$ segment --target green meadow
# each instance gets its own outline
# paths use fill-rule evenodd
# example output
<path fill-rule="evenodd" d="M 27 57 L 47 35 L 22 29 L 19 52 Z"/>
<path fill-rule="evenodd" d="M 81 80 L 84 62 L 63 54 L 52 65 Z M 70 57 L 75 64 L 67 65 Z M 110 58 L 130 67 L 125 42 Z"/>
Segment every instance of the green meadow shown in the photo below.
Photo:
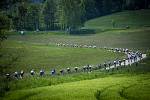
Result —
<path fill-rule="evenodd" d="M 95 48 L 97 49 L 83 48 L 69 48 L 57 47 L 54 45 L 46 45 L 36 44 L 25 42 L 11 41 L 7 40 L 9 41 L 5 41 L 2 45 L 4 45 L 0 51 L 1 51 L 1 61 L 0 63 L 2 67 L 2 69 L 5 72 L 13 72 L 19 70 L 29 71 L 33 69 L 37 70 L 38 71 L 43 68 L 44 69 L 48 71 L 52 70 L 54 68 L 58 70 L 62 69 L 63 68 L 71 67 L 73 68 L 77 66 L 83 66 L 89 64 L 94 64 L 94 65 L 98 64 L 103 63 L 106 61 L 113 61 L 111 60 L 122 58 L 126 56 L 122 53 L 119 53 L 119 54 L 112 52 L 104 50 L 106 49 L 101 49 Z M 5 69 L 3 69 L 4 68 L 5 66 Z"/>
<path fill-rule="evenodd" d="M 138 75 L 114 75 L 103 78 L 99 78 L 90 80 L 87 80 L 75 82 L 66 83 L 58 85 L 41 87 L 38 88 L 26 89 L 19 90 L 7 93 L 6 96 L 5 100 L 18 100 L 22 99 L 33 100 L 33 99 L 38 100 L 44 99 L 45 100 L 95 100 L 97 96 L 98 100 L 124 100 L 128 99 L 137 100 L 148 100 L 150 99 L 149 94 L 150 90 L 149 92 L 150 85 L 149 74 L 140 74 Z"/>
<path fill-rule="evenodd" d="M 26 31 L 25 35 L 21 35 L 17 32 L 7 32 L 8 39 L 1 42 L 0 57 L 0 69 L 1 73 L 0 80 L 1 78 L 0 87 L 0 99 L 3 100 L 149 100 L 150 98 L 150 32 L 150 10 L 139 10 L 135 11 L 127 11 L 121 12 L 87 21 L 85 24 L 85 28 L 94 30 L 96 32 L 93 34 L 85 34 L 73 35 L 65 34 L 65 32 L 57 32 L 53 31 L 45 32 L 30 32 Z M 59 70 L 68 68 L 69 66 L 73 71 L 75 66 L 83 66 L 89 64 L 102 64 L 106 61 L 111 61 L 117 59 L 122 59 L 126 56 L 122 53 L 116 53 L 108 51 L 102 47 L 111 47 L 128 48 L 134 50 L 139 50 L 142 52 L 147 54 L 147 58 L 139 62 L 138 66 L 133 65 L 122 68 L 112 71 L 106 71 L 96 70 L 89 73 L 84 73 L 84 72 L 61 75 L 51 76 L 50 74 L 50 70 L 55 68 L 59 74 Z M 25 77 L 19 80 L 11 79 L 9 80 L 5 78 L 4 73 L 11 73 L 22 70 L 26 71 L 25 72 Z M 56 43 L 60 43 L 84 45 L 95 45 L 100 48 L 81 48 L 59 47 L 56 46 Z M 46 75 L 42 77 L 39 76 L 40 69 L 44 69 L 46 71 Z M 31 69 L 35 69 L 36 74 L 33 78 L 29 73 Z M 111 21 L 114 20 L 115 22 L 115 27 L 112 27 Z M 130 26 L 127 30 L 126 26 Z"/>

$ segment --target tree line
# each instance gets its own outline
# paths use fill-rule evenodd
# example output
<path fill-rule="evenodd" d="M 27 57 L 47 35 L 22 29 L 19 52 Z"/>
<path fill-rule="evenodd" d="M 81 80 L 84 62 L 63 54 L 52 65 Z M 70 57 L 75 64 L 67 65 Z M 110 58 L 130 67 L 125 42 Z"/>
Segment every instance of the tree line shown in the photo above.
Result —
<path fill-rule="evenodd" d="M 1 24 L 0 28 L 4 28 L 4 26 L 6 26 L 10 28 L 8 29 L 18 30 L 16 31 L 24 30 L 37 31 L 42 30 L 40 31 L 51 30 L 67 30 L 67 31 L 80 29 L 84 24 L 84 22 L 90 19 L 97 17 L 102 16 L 116 12 L 118 12 L 124 10 L 131 10 L 146 9 L 150 8 L 150 1 L 148 0 L 1 0 L 0 7 L 0 20 L 3 20 Z M 10 25 L 4 25 L 5 23 Z M 34 1 L 39 1 L 41 2 L 36 2 Z"/>

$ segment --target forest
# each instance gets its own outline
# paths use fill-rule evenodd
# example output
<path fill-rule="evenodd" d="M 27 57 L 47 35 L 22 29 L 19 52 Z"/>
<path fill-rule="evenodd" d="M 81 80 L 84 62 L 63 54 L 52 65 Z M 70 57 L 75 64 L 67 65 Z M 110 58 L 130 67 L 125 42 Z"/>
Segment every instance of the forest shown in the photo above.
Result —
<path fill-rule="evenodd" d="M 1 0 L 0 5 L 0 27 L 1 31 L 6 29 L 9 30 L 22 31 L 20 30 L 29 31 L 40 31 L 61 30 L 69 30 L 67 31 L 73 30 L 77 30 L 84 26 L 84 22 L 90 19 L 110 14 L 115 12 L 119 12 L 125 10 L 130 10 L 149 9 L 150 7 L 150 1 L 148 0 Z"/>

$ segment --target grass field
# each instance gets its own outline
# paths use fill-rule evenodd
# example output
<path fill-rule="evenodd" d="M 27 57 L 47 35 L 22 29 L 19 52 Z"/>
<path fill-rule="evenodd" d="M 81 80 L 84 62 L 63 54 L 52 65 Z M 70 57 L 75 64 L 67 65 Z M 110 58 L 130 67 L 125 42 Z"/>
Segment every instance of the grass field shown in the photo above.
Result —
<path fill-rule="evenodd" d="M 6 96 L 5 100 L 18 100 L 23 99 L 34 100 L 32 99 L 39 100 L 43 99 L 46 100 L 96 100 L 95 95 L 98 95 L 98 98 L 100 98 L 100 100 L 124 100 L 128 99 L 137 100 L 148 100 L 150 99 L 149 95 L 150 81 L 149 74 L 141 74 L 139 75 L 114 75 L 103 78 L 90 80 L 86 80 L 77 82 L 66 83 L 58 85 L 53 86 L 39 87 L 41 88 L 25 89 L 19 90 L 7 93 Z M 100 94 L 96 94 L 97 91 L 100 91 Z"/>
<path fill-rule="evenodd" d="M 150 98 L 149 94 L 150 94 L 150 56 L 150 15 L 150 10 L 139 10 L 137 11 L 128 11 L 117 13 L 110 15 L 94 19 L 89 21 L 85 24 L 85 28 L 91 29 L 95 29 L 95 34 L 88 34 L 72 35 L 64 34 L 64 32 L 26 32 L 24 36 L 22 36 L 16 32 L 9 32 L 7 40 L 1 43 L 0 56 L 0 68 L 1 74 L 8 72 L 20 71 L 22 69 L 26 72 L 34 68 L 38 73 L 41 68 L 44 68 L 48 74 L 43 77 L 36 75 L 34 78 L 29 75 L 25 75 L 25 78 L 22 80 L 13 80 L 15 79 L 8 80 L 1 76 L 0 79 L 0 99 L 7 100 L 48 100 L 149 100 Z M 134 65 L 121 69 L 113 71 L 107 72 L 98 70 L 91 73 L 78 73 L 53 76 L 49 76 L 49 72 L 52 68 L 56 68 L 58 70 L 69 67 L 82 66 L 88 64 L 96 64 L 103 63 L 106 61 L 113 60 L 117 58 L 123 58 L 124 54 L 119 53 L 119 54 L 107 51 L 104 49 L 77 48 L 61 47 L 56 47 L 55 44 L 60 43 L 95 45 L 99 47 L 117 47 L 128 48 L 138 50 L 148 54 L 148 58 L 144 60 L 139 63 L 138 67 Z M 115 23 L 115 27 L 112 27 L 111 22 L 113 19 Z M 124 28 L 127 26 L 131 27 L 128 29 Z"/>
<path fill-rule="evenodd" d="M 103 30 L 110 29 L 125 29 L 127 25 L 128 26 L 131 28 L 138 28 L 149 27 L 150 25 L 150 20 L 149 18 L 150 14 L 150 10 L 138 10 L 136 11 L 127 11 L 121 12 L 106 16 L 90 20 L 86 22 L 85 27 L 92 29 L 99 29 Z M 113 20 L 115 24 L 113 28 L 112 21 Z"/>
<path fill-rule="evenodd" d="M 3 46 L 1 50 L 0 51 L 1 53 L 0 64 L 2 68 L 1 69 L 2 71 L 4 66 L 4 72 L 12 72 L 21 70 L 28 71 L 34 69 L 38 71 L 41 69 L 44 69 L 49 72 L 54 68 L 57 70 L 59 70 L 63 68 L 72 67 L 83 66 L 89 64 L 100 64 L 105 62 L 106 61 L 113 61 L 111 60 L 122 58 L 126 56 L 122 53 L 119 53 L 119 54 L 107 51 L 103 49 L 99 49 L 79 48 L 69 48 L 57 47 L 53 45 L 47 45 L 33 44 L 24 42 L 10 41 L 6 41 L 2 44 Z"/>
<path fill-rule="evenodd" d="M 27 41 L 33 43 L 37 43 L 46 45 L 50 44 L 59 43 L 65 43 L 74 44 L 72 43 L 80 44 L 95 45 L 99 47 L 105 47 L 103 46 L 112 47 L 118 47 L 134 49 L 139 49 L 146 50 L 150 48 L 150 28 L 139 28 L 139 29 L 115 30 L 108 31 L 102 32 L 97 32 L 96 34 L 80 35 L 56 35 L 49 33 L 51 34 L 37 34 L 39 35 L 31 34 L 27 34 L 23 36 L 18 35 L 14 35 L 10 36 L 10 40 Z"/>
<path fill-rule="evenodd" d="M 150 74 L 149 76 L 150 66 L 149 68 L 150 62 L 150 57 L 145 60 L 140 62 L 141 63 L 137 66 L 133 65 L 116 71 L 107 73 L 98 71 L 90 73 L 80 73 L 61 76 L 49 77 L 51 76 L 46 76 L 42 78 L 37 76 L 38 77 L 29 77 L 22 80 L 8 82 L 8 86 L 10 90 L 5 95 L 4 100 L 11 100 L 30 99 L 28 100 L 33 99 L 38 100 L 42 99 L 49 100 L 67 100 L 73 99 L 84 100 L 96 100 L 96 96 L 98 95 L 98 98 L 101 98 L 103 100 L 113 100 L 120 99 L 125 100 L 123 99 L 128 99 L 135 100 L 133 99 L 140 100 L 147 100 L 150 98 L 149 95 L 150 90 L 149 89 L 149 82 L 150 84 L 149 78 Z M 100 94 L 97 94 L 97 90 L 98 91 L 100 91 Z M 137 94 L 139 95 L 134 95 Z"/>

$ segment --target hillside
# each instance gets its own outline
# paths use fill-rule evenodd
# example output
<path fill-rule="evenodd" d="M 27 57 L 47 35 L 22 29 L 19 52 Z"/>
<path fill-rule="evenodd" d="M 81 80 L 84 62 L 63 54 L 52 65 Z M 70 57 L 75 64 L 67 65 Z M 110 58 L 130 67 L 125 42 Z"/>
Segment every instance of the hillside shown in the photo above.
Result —
<path fill-rule="evenodd" d="M 49 100 L 96 100 L 96 96 L 98 99 L 97 100 L 140 100 L 149 100 L 150 98 L 149 93 L 150 83 L 149 78 L 149 74 L 141 74 L 137 75 L 129 75 L 123 76 L 125 75 L 119 75 L 117 76 L 113 75 L 108 77 L 95 79 L 91 80 L 87 80 L 76 82 L 67 83 L 58 85 L 42 87 L 38 88 L 28 89 L 19 90 L 11 92 L 7 94 L 5 100 L 21 100 L 19 99 L 28 100 L 42 100 L 40 99 Z"/>
<path fill-rule="evenodd" d="M 136 11 L 128 11 L 116 13 L 111 15 L 93 19 L 85 23 L 85 28 L 92 29 L 96 32 L 93 34 L 78 34 L 74 35 L 61 33 L 60 31 L 55 32 L 49 31 L 38 31 L 40 32 L 32 31 L 25 31 L 25 35 L 22 35 L 18 32 L 9 32 L 7 40 L 5 40 L 1 43 L 0 56 L 0 71 L 5 74 L 0 76 L 1 83 L 0 84 L 0 99 L 5 100 L 97 100 L 149 100 L 150 98 L 150 43 L 150 10 L 140 10 Z M 115 60 L 117 58 L 124 58 L 124 55 L 106 51 L 106 49 L 102 49 L 103 47 L 122 48 L 126 48 L 130 49 L 139 50 L 147 54 L 147 58 L 139 62 L 137 67 L 136 64 L 129 66 L 116 68 L 115 70 L 105 71 L 107 70 L 92 70 L 92 72 L 75 72 L 74 67 L 78 67 L 89 64 L 104 64 L 105 61 Z M 62 46 L 56 46 L 56 43 L 68 44 L 87 45 L 95 45 L 102 48 L 77 48 Z M 14 71 L 25 70 L 25 76 L 21 79 L 17 79 L 13 77 Z M 72 72 L 70 73 L 61 74 L 59 70 L 64 69 L 66 73 L 66 67 L 70 67 Z M 6 79 L 4 75 L 9 72 L 13 76 L 9 79 Z M 41 76 L 38 74 L 41 69 L 45 69 L 45 75 Z M 50 72 L 55 67 L 57 75 L 53 76 Z M 35 68 L 35 76 L 30 75 L 30 70 Z M 116 25 L 112 29 L 112 19 L 114 20 Z M 130 28 L 125 29 L 127 25 Z"/>
<path fill-rule="evenodd" d="M 95 29 L 112 29 L 113 27 L 112 23 L 116 24 L 114 26 L 114 28 L 126 28 L 126 26 L 129 26 L 130 28 L 134 28 L 149 27 L 150 25 L 150 10 L 138 10 L 136 11 L 125 11 L 117 13 L 116 13 L 109 15 L 93 19 L 86 22 L 85 25 L 86 28 Z"/>

